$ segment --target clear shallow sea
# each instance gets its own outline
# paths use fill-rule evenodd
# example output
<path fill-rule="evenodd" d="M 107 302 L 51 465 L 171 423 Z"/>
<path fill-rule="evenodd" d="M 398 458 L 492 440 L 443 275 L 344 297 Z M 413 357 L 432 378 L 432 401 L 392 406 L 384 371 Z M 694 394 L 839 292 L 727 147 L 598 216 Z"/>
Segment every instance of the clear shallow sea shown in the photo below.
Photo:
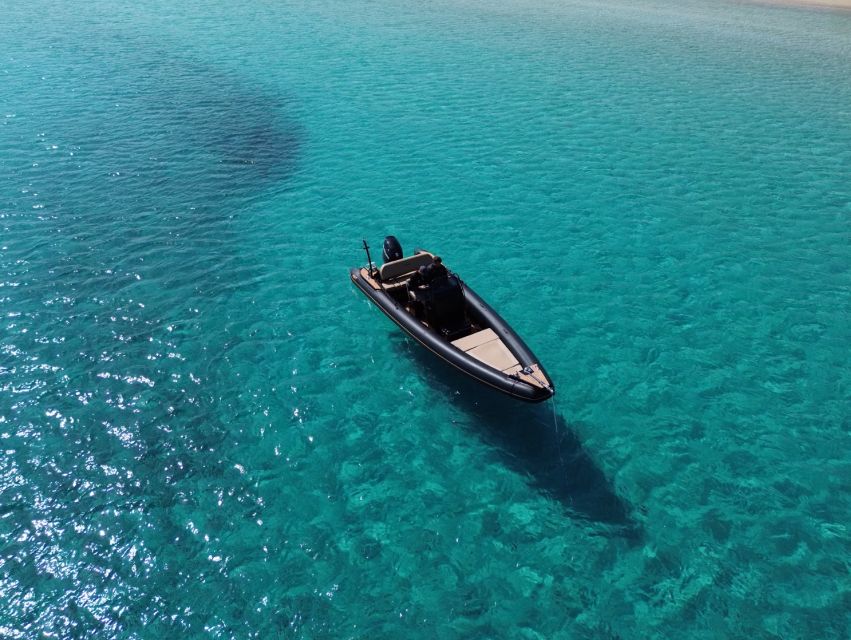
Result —
<path fill-rule="evenodd" d="M 851 14 L 715 2 L 352 1 L 76 3 L 11 0 L 0 9 L 0 638 L 847 638 L 851 627 L 851 367 Z M 363 261 L 359 242 L 393 232 L 404 244 L 436 250 L 515 325 L 546 365 L 559 389 L 554 403 L 530 408 L 493 396 L 432 361 L 354 291 L 346 269 Z"/>

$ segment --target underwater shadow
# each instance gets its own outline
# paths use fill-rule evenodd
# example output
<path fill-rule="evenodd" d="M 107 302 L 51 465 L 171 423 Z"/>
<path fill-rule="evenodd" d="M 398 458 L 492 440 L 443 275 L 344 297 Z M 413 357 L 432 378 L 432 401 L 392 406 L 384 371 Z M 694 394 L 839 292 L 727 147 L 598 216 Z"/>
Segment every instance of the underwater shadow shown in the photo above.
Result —
<path fill-rule="evenodd" d="M 459 407 L 469 419 L 457 422 L 493 446 L 507 465 L 527 478 L 530 485 L 563 505 L 572 517 L 605 525 L 614 534 L 629 538 L 639 538 L 641 528 L 632 516 L 630 506 L 618 495 L 602 470 L 583 447 L 578 437 L 561 415 L 557 414 L 551 401 L 536 405 L 523 403 L 476 383 L 403 336 L 394 333 L 390 339 L 394 350 L 415 361 L 431 387 L 444 393 L 448 401 Z"/>

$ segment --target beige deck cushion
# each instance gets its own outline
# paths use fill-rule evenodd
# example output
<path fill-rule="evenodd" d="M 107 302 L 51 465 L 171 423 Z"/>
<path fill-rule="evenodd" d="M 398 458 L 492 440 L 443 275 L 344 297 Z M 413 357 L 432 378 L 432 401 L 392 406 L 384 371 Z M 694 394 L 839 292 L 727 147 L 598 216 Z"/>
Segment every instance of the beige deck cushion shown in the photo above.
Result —
<path fill-rule="evenodd" d="M 477 332 L 456 340 L 452 342 L 452 344 L 463 351 L 467 351 L 487 342 L 497 339 L 498 337 L 492 329 L 488 328 Z"/>
<path fill-rule="evenodd" d="M 388 281 L 413 272 L 417 270 L 421 267 L 432 263 L 434 256 L 430 253 L 424 252 L 397 260 L 386 263 L 380 268 L 380 277 L 382 281 Z"/>
<path fill-rule="evenodd" d="M 500 339 L 495 332 L 488 328 L 460 339 L 453 341 L 453 345 L 466 352 L 473 357 L 487 365 L 504 372 L 515 372 L 520 365 L 516 358 Z"/>
<path fill-rule="evenodd" d="M 491 341 L 467 351 L 467 353 L 485 364 L 501 371 L 512 368 L 519 364 L 516 358 L 504 344 L 498 339 Z"/>

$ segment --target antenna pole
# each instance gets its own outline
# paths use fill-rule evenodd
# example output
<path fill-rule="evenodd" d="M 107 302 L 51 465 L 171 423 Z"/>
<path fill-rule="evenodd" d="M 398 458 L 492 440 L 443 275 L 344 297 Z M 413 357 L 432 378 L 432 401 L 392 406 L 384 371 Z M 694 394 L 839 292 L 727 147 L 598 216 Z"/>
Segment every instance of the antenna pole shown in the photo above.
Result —
<path fill-rule="evenodd" d="M 368 261 L 368 271 L 371 277 L 374 269 L 373 266 L 373 262 L 372 262 L 367 241 L 363 238 L 363 246 L 366 252 L 367 257 Z"/>

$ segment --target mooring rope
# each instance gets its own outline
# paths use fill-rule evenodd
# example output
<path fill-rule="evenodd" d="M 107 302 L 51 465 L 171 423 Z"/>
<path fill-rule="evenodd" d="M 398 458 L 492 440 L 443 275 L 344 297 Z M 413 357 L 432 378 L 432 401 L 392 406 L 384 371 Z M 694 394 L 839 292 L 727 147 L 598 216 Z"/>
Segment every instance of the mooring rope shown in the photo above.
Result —
<path fill-rule="evenodd" d="M 554 431 L 556 436 L 556 440 L 559 457 L 562 468 L 564 467 L 564 462 L 561 445 L 561 438 L 559 433 L 557 415 L 555 401 L 554 396 L 550 397 L 551 402 L 554 425 Z"/>

